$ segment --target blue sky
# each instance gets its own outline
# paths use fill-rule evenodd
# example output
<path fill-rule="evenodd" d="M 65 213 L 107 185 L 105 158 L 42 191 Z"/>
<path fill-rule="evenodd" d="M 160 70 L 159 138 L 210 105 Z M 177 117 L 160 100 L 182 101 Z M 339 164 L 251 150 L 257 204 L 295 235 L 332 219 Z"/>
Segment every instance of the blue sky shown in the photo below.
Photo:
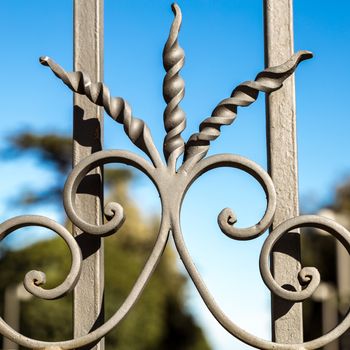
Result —
<path fill-rule="evenodd" d="M 305 49 L 312 51 L 315 57 L 299 66 L 296 76 L 297 100 L 300 206 L 306 211 L 313 210 L 331 201 L 336 186 L 347 179 L 350 173 L 350 161 L 346 154 L 350 146 L 348 101 L 350 22 L 350 3 L 344 0 L 335 2 L 295 0 L 294 7 L 295 51 Z M 233 320 L 254 333 L 265 337 L 269 337 L 269 293 L 260 280 L 257 261 L 262 239 L 246 242 L 235 242 L 222 235 L 216 224 L 216 217 L 222 208 L 229 206 L 237 212 L 240 227 L 255 223 L 263 213 L 265 206 L 263 191 L 249 176 L 236 171 L 220 169 L 212 172 L 197 181 L 190 190 L 183 205 L 182 224 L 185 238 L 194 259 L 214 295 Z M 7 136 L 21 130 L 71 132 L 72 98 L 70 91 L 37 62 L 40 55 L 48 55 L 70 71 L 72 64 L 72 1 L 13 1 L 2 2 L 0 11 L 1 47 L 1 113 L 0 136 L 4 145 Z M 180 42 L 186 53 L 186 63 L 182 73 L 186 83 L 186 97 L 181 105 L 187 114 L 187 128 L 183 135 L 186 140 L 221 99 L 229 96 L 233 88 L 242 81 L 252 79 L 264 66 L 262 0 L 190 0 L 178 2 L 182 9 L 183 19 Z M 105 0 L 105 81 L 114 95 L 125 97 L 133 108 L 135 115 L 147 121 L 159 150 L 164 136 L 162 121 L 164 105 L 161 92 L 164 73 L 162 65 L 161 54 L 172 20 L 171 1 Z M 222 129 L 222 135 L 212 145 L 210 154 L 229 152 L 243 155 L 266 167 L 264 96 L 260 96 L 258 101 L 249 108 L 239 109 L 237 120 L 232 126 Z M 23 211 L 7 206 L 7 200 L 30 186 L 43 188 L 53 181 L 52 174 L 42 165 L 30 158 L 1 162 L 0 218 L 4 220 Z M 219 350 L 248 348 L 227 335 L 211 317 L 194 289 L 188 288 L 188 307 L 198 316 L 215 348 Z M 149 181 L 140 176 L 131 191 L 136 203 L 141 203 L 145 216 L 160 209 L 156 194 Z M 122 127 L 107 119 L 105 123 L 105 147 L 137 150 L 123 134 Z M 56 207 L 35 209 L 35 212 L 62 219 Z M 17 244 L 25 244 L 29 239 L 22 236 L 16 240 Z"/>

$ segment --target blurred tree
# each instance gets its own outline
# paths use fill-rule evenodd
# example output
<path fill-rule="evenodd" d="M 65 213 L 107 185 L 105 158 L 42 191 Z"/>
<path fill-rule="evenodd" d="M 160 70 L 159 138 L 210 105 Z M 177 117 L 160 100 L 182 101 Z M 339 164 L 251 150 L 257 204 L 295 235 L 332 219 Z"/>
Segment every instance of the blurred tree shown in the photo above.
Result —
<path fill-rule="evenodd" d="M 301 245 L 302 249 L 302 262 L 303 266 L 315 266 L 320 273 L 322 281 L 334 285 L 336 284 L 336 267 L 335 244 L 334 238 L 327 234 L 322 234 L 317 230 L 311 228 L 303 229 Z M 315 339 L 323 334 L 322 313 L 322 305 L 320 301 L 312 298 L 306 300 L 303 304 L 304 330 L 304 336 L 305 340 Z"/>
<path fill-rule="evenodd" d="M 307 341 L 321 336 L 324 332 L 323 328 L 325 327 L 324 321 L 332 315 L 327 315 L 323 302 L 333 303 L 331 306 L 338 317 L 338 324 L 343 320 L 349 308 L 350 297 L 349 292 L 350 291 L 349 278 L 342 281 L 338 281 L 338 277 L 342 275 L 339 271 L 339 268 L 350 272 L 350 265 L 348 256 L 342 257 L 336 255 L 341 254 L 335 238 L 327 233 L 315 229 L 309 228 L 304 230 L 302 237 L 302 244 L 303 266 L 316 266 L 320 273 L 324 289 L 322 298 L 317 298 L 317 290 L 313 298 L 309 299 L 303 303 L 304 323 L 304 336 Z M 326 208 L 322 208 L 321 215 L 326 214 L 342 224 L 349 226 L 350 220 L 350 180 L 338 187 L 335 196 L 333 203 L 330 203 Z M 350 332 L 348 329 L 340 339 L 337 345 L 333 345 L 332 349 L 346 350 L 350 348 Z M 342 288 L 347 290 L 344 296 L 344 291 L 340 291 L 340 283 L 342 283 Z M 327 291 L 333 295 L 323 294 Z M 337 266 L 338 262 L 344 266 Z M 319 291 L 319 294 L 323 292 Z"/>
<path fill-rule="evenodd" d="M 167 248 L 158 267 L 136 306 L 106 339 L 106 348 L 122 350 L 162 350 L 166 349 L 197 350 L 210 350 L 209 346 L 202 331 L 185 308 L 185 290 L 186 278 L 178 271 L 173 250 Z M 147 220 L 143 218 L 137 208 L 128 197 L 128 185 L 133 173 L 125 169 L 105 169 L 105 181 L 109 199 L 119 202 L 124 208 L 126 220 L 122 227 L 116 234 L 105 238 L 105 275 L 106 279 L 105 290 L 105 306 L 107 319 L 115 312 L 128 294 L 151 250 L 159 224 L 157 220 Z M 3 154 L 14 156 L 29 154 L 54 170 L 57 175 L 55 183 L 43 192 L 28 191 L 24 197 L 18 199 L 21 204 L 35 204 L 59 201 L 64 181 L 71 166 L 71 139 L 64 136 L 49 134 L 20 133 L 10 138 L 8 147 Z M 70 265 L 69 251 L 63 240 L 57 238 L 37 243 L 19 251 L 6 251 L 1 258 L 0 292 L 3 300 L 3 292 L 8 285 L 21 282 L 26 272 L 32 269 L 42 270 L 47 274 L 47 288 L 58 285 L 66 276 Z M 53 301 L 44 301 L 35 298 L 22 304 L 21 323 L 21 332 L 31 337 L 46 340 L 56 340 L 67 339 L 72 337 L 71 296 Z"/>

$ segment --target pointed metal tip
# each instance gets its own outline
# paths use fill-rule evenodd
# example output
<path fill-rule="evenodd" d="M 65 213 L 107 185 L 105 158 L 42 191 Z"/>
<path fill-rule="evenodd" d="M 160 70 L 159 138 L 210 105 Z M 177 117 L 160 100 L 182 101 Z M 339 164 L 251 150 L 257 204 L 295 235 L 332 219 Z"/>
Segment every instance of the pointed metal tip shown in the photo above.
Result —
<path fill-rule="evenodd" d="M 276 74 L 281 77 L 284 77 L 283 80 L 287 77 L 294 73 L 297 67 L 301 62 L 312 58 L 313 54 L 309 51 L 305 50 L 301 50 L 293 54 L 287 61 L 280 65 L 276 66 L 270 67 L 259 73 L 256 77 L 256 79 L 263 77 L 265 77 L 268 75 L 276 75 Z"/>
<path fill-rule="evenodd" d="M 177 3 L 172 3 L 171 7 L 173 12 L 175 16 L 179 13 L 181 13 L 181 12 L 180 8 Z"/>
<path fill-rule="evenodd" d="M 174 16 L 174 18 L 171 29 L 171 34 L 169 35 L 177 35 L 176 32 L 179 32 L 182 20 L 182 13 L 180 8 L 177 3 L 173 3 L 171 6 Z"/>
<path fill-rule="evenodd" d="M 39 58 L 39 62 L 43 65 L 46 66 L 50 66 L 49 65 L 50 58 L 47 56 L 42 56 Z"/>
<path fill-rule="evenodd" d="M 302 50 L 298 51 L 295 55 L 299 56 L 300 61 L 309 59 L 313 58 L 313 53 L 311 51 L 305 50 Z"/>

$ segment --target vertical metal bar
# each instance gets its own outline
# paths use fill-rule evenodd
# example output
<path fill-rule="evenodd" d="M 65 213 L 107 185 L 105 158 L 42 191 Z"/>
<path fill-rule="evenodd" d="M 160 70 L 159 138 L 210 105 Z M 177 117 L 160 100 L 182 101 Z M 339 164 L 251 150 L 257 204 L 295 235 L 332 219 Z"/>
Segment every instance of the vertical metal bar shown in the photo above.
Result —
<path fill-rule="evenodd" d="M 277 209 L 272 228 L 287 219 L 299 215 L 298 200 L 297 155 L 296 132 L 296 117 L 294 77 L 292 75 L 284 84 L 283 88 L 269 95 L 266 100 L 267 125 L 268 163 L 270 173 L 276 188 L 277 196 Z M 283 63 L 293 54 L 293 25 L 292 0 L 264 0 L 265 44 L 265 66 L 273 66 Z M 277 283 L 291 290 L 300 290 L 300 285 L 297 278 L 300 267 L 300 241 L 299 232 L 296 230 L 285 235 L 276 246 L 271 256 L 271 268 Z M 287 343 L 297 343 L 303 340 L 302 316 L 302 304 L 288 302 L 272 295 L 272 303 L 273 339 L 278 342 Z"/>
<path fill-rule="evenodd" d="M 92 237 L 74 227 L 74 233 L 81 247 L 84 259 L 81 277 L 74 291 L 74 336 L 77 337 L 87 333 L 98 326 L 103 322 L 103 300 L 104 278 L 103 246 L 102 241 L 99 237 Z M 74 71 L 85 71 L 93 81 L 103 81 L 103 0 L 74 0 Z M 73 164 L 76 165 L 79 161 L 102 148 L 103 122 L 103 114 L 101 108 L 93 104 L 85 96 L 74 94 L 74 117 L 73 136 L 74 140 L 73 151 Z M 76 204 L 79 215 L 87 221 L 96 224 L 102 223 L 103 191 L 102 169 L 96 169 L 88 174 L 79 188 L 76 200 Z M 104 339 L 89 349 L 104 350 Z"/>

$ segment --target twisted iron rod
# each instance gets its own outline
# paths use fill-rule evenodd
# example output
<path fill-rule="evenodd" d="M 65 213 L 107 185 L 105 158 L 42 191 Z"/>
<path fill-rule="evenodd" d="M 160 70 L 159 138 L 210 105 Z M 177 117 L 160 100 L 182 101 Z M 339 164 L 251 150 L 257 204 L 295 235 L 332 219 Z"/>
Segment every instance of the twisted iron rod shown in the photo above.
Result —
<path fill-rule="evenodd" d="M 131 108 L 127 101 L 120 97 L 111 97 L 110 91 L 106 85 L 100 82 L 95 83 L 91 81 L 90 77 L 86 74 L 82 72 L 68 72 L 50 58 L 46 56 L 40 57 L 40 63 L 45 66 L 48 66 L 56 76 L 62 80 L 72 91 L 86 96 L 94 103 L 105 108 L 106 112 L 113 119 L 124 126 L 124 131 L 133 143 L 147 154 L 153 162 L 155 166 L 162 166 L 162 162 L 153 141 L 150 130 L 144 121 L 133 116 Z"/>
<path fill-rule="evenodd" d="M 270 93 L 282 87 L 283 83 L 295 70 L 300 62 L 312 57 L 312 53 L 308 51 L 299 51 L 291 57 L 288 61 L 281 65 L 274 67 L 268 68 L 258 74 L 254 81 L 247 81 L 237 86 L 233 91 L 230 98 L 222 100 L 214 109 L 211 116 L 203 121 L 200 125 L 198 133 L 192 134 L 186 145 L 185 154 L 185 160 L 197 161 L 205 157 L 209 149 L 210 142 L 218 138 L 221 132 L 221 126 L 231 125 L 236 118 L 238 105 L 244 107 L 253 103 L 257 98 L 260 91 Z"/>
<path fill-rule="evenodd" d="M 163 149 L 165 157 L 170 167 L 175 169 L 175 163 L 178 157 L 184 152 L 185 146 L 184 140 L 181 136 L 181 132 L 186 128 L 186 120 L 184 111 L 179 106 L 180 101 L 183 99 L 185 91 L 185 84 L 179 73 L 183 66 L 185 57 L 183 49 L 178 45 L 178 34 L 180 29 L 182 18 L 181 10 L 177 4 L 173 4 L 172 9 L 175 16 L 170 32 L 169 37 L 165 45 L 163 52 L 163 63 L 166 73 L 163 83 L 163 96 L 167 105 L 164 111 L 164 124 L 167 134 L 164 139 Z"/>

